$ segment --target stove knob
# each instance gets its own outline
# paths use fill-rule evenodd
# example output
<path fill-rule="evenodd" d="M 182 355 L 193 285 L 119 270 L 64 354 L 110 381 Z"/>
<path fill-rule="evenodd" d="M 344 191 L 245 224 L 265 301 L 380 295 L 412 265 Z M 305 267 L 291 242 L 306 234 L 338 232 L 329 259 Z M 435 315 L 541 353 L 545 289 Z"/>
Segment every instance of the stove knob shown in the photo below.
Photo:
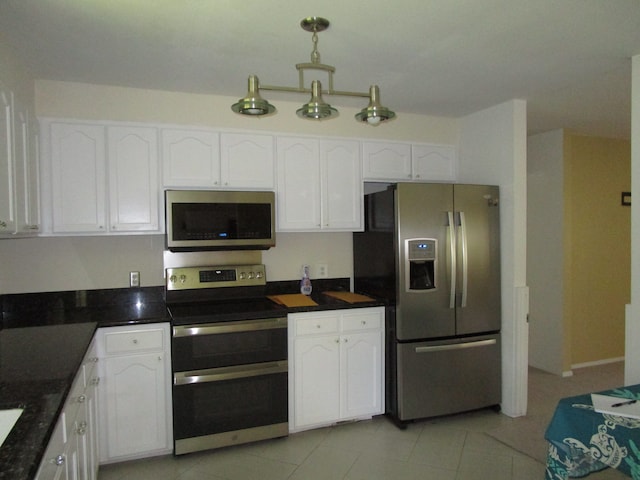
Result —
<path fill-rule="evenodd" d="M 255 276 L 254 272 L 250 271 L 252 272 L 249 272 L 248 277 L 251 281 L 252 278 L 253 280 Z"/>
<path fill-rule="evenodd" d="M 179 279 L 182 284 L 183 282 L 183 285 L 186 281 L 186 275 L 180 275 Z"/>
<path fill-rule="evenodd" d="M 177 280 L 177 276 L 175 275 L 171 275 L 169 278 L 169 279 L 171 283 L 175 283 Z"/>
<path fill-rule="evenodd" d="M 256 278 L 258 279 L 262 279 L 264 275 L 262 271 L 258 271 L 257 273 L 256 271 Z"/>
<path fill-rule="evenodd" d="M 239 275 L 239 279 L 241 280 L 245 280 L 247 278 L 247 274 L 244 272 L 240 272 Z"/>

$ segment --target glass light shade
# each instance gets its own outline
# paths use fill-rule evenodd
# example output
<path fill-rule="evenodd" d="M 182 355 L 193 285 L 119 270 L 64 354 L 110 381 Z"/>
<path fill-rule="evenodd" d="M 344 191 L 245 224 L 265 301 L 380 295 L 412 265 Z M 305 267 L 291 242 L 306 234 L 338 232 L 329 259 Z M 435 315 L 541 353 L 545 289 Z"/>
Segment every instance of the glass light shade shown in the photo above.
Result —
<path fill-rule="evenodd" d="M 246 96 L 238 101 L 237 103 L 233 104 L 231 108 L 234 112 L 247 115 L 255 115 L 257 116 L 271 114 L 277 109 L 267 101 L 262 98 L 259 93 L 259 81 L 257 76 L 251 75 L 248 81 L 248 92 Z"/>
<path fill-rule="evenodd" d="M 333 117 L 338 115 L 338 110 L 323 101 L 321 93 L 321 85 L 320 81 L 314 80 L 312 83 L 312 96 L 309 102 L 296 111 L 297 115 L 302 118 L 319 120 Z"/>
<path fill-rule="evenodd" d="M 395 113 L 387 108 L 381 105 L 379 99 L 380 95 L 378 86 L 373 84 L 370 88 L 370 100 L 368 106 L 355 115 L 356 120 L 369 123 L 369 125 L 376 126 L 385 121 L 393 119 L 395 117 Z"/>

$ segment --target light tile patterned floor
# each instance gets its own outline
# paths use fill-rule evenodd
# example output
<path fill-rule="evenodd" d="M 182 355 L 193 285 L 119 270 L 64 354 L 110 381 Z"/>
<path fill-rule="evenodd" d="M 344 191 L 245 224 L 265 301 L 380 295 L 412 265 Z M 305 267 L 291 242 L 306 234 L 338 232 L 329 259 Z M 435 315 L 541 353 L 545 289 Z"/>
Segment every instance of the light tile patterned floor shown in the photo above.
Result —
<path fill-rule="evenodd" d="M 491 410 L 484 410 L 460 415 L 413 423 L 404 430 L 399 429 L 384 417 L 294 434 L 286 438 L 175 457 L 170 456 L 101 466 L 98 480 L 360 480 L 544 480 L 544 466 L 532 458 L 506 446 L 485 433 L 512 419 Z M 556 389 L 551 401 L 547 389 L 544 401 L 555 402 L 565 395 L 562 389 L 563 378 L 546 375 L 534 375 L 533 387 L 536 391 L 530 392 L 529 409 L 537 410 L 537 391 L 545 390 L 546 381 Z M 624 478 L 618 472 L 610 470 L 590 475 L 589 480 L 603 480 Z"/>

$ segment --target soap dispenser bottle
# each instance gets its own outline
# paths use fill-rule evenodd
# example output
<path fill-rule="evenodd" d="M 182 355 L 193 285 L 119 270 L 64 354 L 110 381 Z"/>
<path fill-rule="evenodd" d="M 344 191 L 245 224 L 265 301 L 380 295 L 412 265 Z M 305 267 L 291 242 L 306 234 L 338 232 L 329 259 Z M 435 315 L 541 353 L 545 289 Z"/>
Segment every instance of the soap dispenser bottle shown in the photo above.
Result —
<path fill-rule="evenodd" d="M 302 278 L 300 284 L 300 292 L 305 295 L 310 295 L 312 291 L 312 287 L 311 282 L 309 275 L 309 265 L 303 265 L 303 271 Z"/>

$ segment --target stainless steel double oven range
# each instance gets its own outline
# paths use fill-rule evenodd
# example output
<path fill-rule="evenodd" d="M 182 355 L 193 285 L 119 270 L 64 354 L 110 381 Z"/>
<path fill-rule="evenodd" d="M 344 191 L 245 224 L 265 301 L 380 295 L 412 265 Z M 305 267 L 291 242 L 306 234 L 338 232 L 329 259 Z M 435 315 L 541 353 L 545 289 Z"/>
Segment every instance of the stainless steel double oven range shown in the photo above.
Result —
<path fill-rule="evenodd" d="M 237 266 L 166 268 L 166 299 L 173 327 L 172 348 L 174 438 L 174 451 L 175 455 L 288 435 L 287 350 L 287 326 L 286 311 L 265 297 L 266 278 L 264 265 L 241 265 Z"/>

